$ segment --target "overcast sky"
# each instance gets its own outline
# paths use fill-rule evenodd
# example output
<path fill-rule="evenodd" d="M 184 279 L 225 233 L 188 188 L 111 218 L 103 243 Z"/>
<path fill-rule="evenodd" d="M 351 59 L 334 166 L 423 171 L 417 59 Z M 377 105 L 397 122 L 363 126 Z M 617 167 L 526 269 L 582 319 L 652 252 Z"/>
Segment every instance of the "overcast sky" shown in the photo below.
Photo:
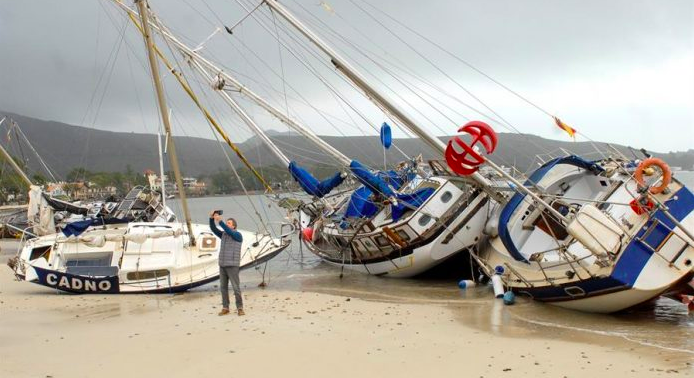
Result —
<path fill-rule="evenodd" d="M 430 0 L 380 0 L 371 8 L 361 0 L 283 0 L 285 4 L 359 67 L 371 81 L 434 134 L 451 134 L 468 119 L 488 120 L 498 131 L 518 130 L 554 139 L 569 140 L 543 111 L 553 113 L 591 139 L 626 144 L 658 151 L 694 149 L 694 1 L 690 0 Z M 0 0 L 0 109 L 33 117 L 110 130 L 156 132 L 158 123 L 142 40 L 121 12 L 109 0 L 31 1 Z M 200 52 L 218 62 L 252 88 L 320 134 L 351 135 L 376 134 L 373 129 L 388 118 L 345 83 L 343 79 L 325 65 L 326 59 L 277 17 L 275 21 L 264 6 L 237 27 L 234 34 L 218 33 L 210 38 Z M 252 7 L 258 0 L 150 0 L 154 12 L 183 40 L 195 46 L 206 39 L 218 26 L 235 24 L 245 14 L 239 3 Z M 213 137 L 207 126 L 169 75 L 165 79 L 178 135 Z M 222 119 L 233 140 L 241 141 L 251 135 L 213 92 L 176 57 L 206 104 Z M 241 102 L 264 129 L 287 130 L 246 101 Z M 543 112 L 524 102 L 460 62 L 461 58 L 539 106 Z M 454 53 L 456 59 L 397 24 L 381 11 Z M 310 65 L 337 90 L 333 93 L 304 65 Z M 292 52 L 278 45 L 277 36 L 291 45 Z M 361 113 L 349 110 L 349 105 L 336 99 L 338 93 Z"/>

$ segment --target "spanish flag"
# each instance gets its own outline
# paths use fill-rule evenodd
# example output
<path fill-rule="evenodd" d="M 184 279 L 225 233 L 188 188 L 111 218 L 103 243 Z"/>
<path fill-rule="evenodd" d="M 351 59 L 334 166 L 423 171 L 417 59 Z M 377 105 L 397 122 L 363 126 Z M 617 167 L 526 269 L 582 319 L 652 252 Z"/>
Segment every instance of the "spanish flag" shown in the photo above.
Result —
<path fill-rule="evenodd" d="M 558 117 L 553 117 L 556 125 L 567 133 L 573 138 L 575 139 L 576 130 L 560 120 Z"/>

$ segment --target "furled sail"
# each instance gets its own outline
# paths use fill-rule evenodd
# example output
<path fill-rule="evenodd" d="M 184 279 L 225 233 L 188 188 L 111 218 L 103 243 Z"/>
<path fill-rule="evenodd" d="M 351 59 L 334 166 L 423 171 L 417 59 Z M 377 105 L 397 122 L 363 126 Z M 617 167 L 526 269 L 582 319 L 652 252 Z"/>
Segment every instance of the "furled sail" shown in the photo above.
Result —
<path fill-rule="evenodd" d="M 321 198 L 329 193 L 343 182 L 344 178 L 340 171 L 326 180 L 320 181 L 313 176 L 306 170 L 298 165 L 295 161 L 291 161 L 288 168 L 292 176 L 299 184 L 305 192 L 316 197 Z"/>
<path fill-rule="evenodd" d="M 358 181 L 370 190 L 387 198 L 391 198 L 395 196 L 393 189 L 377 174 L 372 173 L 367 167 L 363 165 L 357 160 L 353 160 L 350 164 L 350 169 Z"/>

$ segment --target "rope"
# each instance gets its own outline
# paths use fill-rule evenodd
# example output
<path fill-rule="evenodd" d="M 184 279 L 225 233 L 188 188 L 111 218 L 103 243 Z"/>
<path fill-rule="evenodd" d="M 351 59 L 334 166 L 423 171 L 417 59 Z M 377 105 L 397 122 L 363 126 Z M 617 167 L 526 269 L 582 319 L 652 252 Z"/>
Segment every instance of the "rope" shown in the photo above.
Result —
<path fill-rule="evenodd" d="M 222 137 L 227 144 L 235 153 L 239 158 L 251 171 L 267 190 L 271 192 L 272 188 L 256 170 L 245 157 L 238 147 L 230 140 L 228 136 L 217 122 L 200 102 L 179 70 L 175 70 L 171 64 L 162 53 L 159 48 L 155 45 L 154 48 L 161 61 L 163 62 L 169 71 L 174 75 L 181 86 L 198 108 L 203 114 L 207 120 Z M 142 34 L 143 32 L 140 25 L 131 13 L 128 13 L 129 18 L 135 25 Z M 157 22 L 160 28 L 162 25 Z"/>

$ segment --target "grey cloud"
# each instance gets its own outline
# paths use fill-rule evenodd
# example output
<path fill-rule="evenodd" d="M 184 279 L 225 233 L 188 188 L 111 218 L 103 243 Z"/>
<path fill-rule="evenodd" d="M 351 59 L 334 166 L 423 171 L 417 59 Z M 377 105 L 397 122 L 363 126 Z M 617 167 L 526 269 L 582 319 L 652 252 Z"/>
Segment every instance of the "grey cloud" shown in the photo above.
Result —
<path fill-rule="evenodd" d="M 547 108 L 563 116 L 593 138 L 625 142 L 662 150 L 690 148 L 694 139 L 694 110 L 681 98 L 694 100 L 694 85 L 677 79 L 692 80 L 694 67 L 669 62 L 694 62 L 694 3 L 688 0 L 653 1 L 543 0 L 456 1 L 442 0 L 429 2 L 385 0 L 373 4 Z M 0 51 L 3 71 L 0 77 L 0 109 L 41 118 L 79 124 L 111 130 L 154 131 L 158 122 L 147 72 L 140 65 L 144 60 L 142 41 L 130 25 L 126 37 L 133 50 L 123 45 L 101 108 L 95 120 L 96 105 L 87 108 L 99 75 L 106 69 L 107 57 L 119 39 L 118 33 L 125 20 L 108 1 L 76 0 L 63 2 L 37 0 L 29 1 L 4 1 L 0 6 Z M 463 93 L 347 0 L 327 1 L 337 13 L 331 16 L 314 0 L 287 0 L 283 2 L 313 25 L 316 21 L 305 14 L 303 7 L 359 46 L 376 51 L 387 50 L 387 59 L 407 64 L 429 80 L 444 85 L 463 98 Z M 561 138 L 544 117 L 456 61 L 399 28 L 378 13 L 372 13 L 447 72 L 475 92 L 522 130 L 553 138 Z M 232 37 L 224 32 L 214 37 L 202 51 L 229 68 L 281 90 L 281 82 L 251 55 L 239 56 L 240 41 L 248 45 L 273 69 L 280 70 L 277 42 L 249 18 Z M 193 45 L 205 39 L 221 19 L 229 26 L 244 15 L 234 0 L 151 0 L 152 7 L 166 24 Z M 281 61 L 289 84 L 296 86 L 311 102 L 345 118 L 320 83 L 284 50 Z M 178 126 L 179 134 L 212 137 L 205 124 L 171 79 L 167 78 L 169 95 L 184 123 Z M 312 112 L 300 113 L 318 133 L 335 135 L 337 131 Z M 368 66 L 379 77 L 372 64 L 328 35 L 327 30 L 318 30 L 358 63 Z M 673 141 L 656 134 L 664 121 L 683 137 Z M 283 127 L 253 108 L 251 112 L 269 128 Z M 644 71 L 650 76 L 643 86 L 628 86 L 632 71 L 636 81 Z M 205 96 L 219 113 L 230 114 L 209 91 Z M 383 116 L 372 105 L 362 109 L 376 123 Z M 440 116 L 429 114 L 444 130 L 453 130 Z M 234 134 L 241 138 L 251 134 L 234 125 Z M 283 97 L 273 92 L 273 101 L 283 107 Z M 356 127 L 341 127 L 341 132 L 360 133 Z M 238 119 L 226 116 L 226 124 L 240 125 Z M 460 111 L 472 118 L 480 117 L 461 107 Z M 610 95 L 610 107 L 600 97 Z M 339 78 L 331 77 L 331 82 L 341 86 Z"/>

